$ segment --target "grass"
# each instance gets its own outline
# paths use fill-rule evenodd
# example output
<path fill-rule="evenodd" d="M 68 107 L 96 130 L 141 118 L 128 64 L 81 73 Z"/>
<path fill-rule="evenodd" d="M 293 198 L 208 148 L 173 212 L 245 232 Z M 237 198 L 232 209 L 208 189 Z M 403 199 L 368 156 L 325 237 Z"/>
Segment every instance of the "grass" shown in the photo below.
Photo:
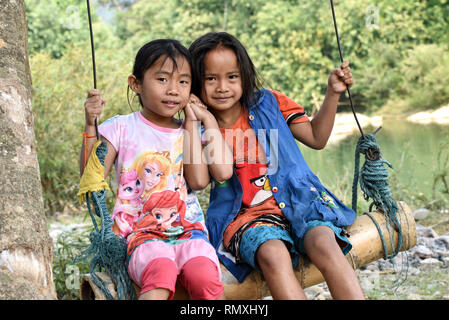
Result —
<path fill-rule="evenodd" d="M 447 274 L 449 266 L 440 266 L 442 267 L 435 266 L 423 268 L 417 272 L 409 272 L 405 281 L 398 283 L 398 278 L 397 273 L 391 271 L 379 272 L 379 279 L 374 287 L 364 290 L 368 299 L 373 300 L 436 300 L 449 299 L 449 280 Z"/>

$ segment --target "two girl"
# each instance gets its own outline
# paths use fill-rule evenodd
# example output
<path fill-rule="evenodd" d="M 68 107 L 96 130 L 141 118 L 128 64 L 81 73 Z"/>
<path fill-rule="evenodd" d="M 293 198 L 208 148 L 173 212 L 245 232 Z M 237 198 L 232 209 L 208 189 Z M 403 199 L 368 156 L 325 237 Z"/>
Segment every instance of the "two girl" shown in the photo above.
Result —
<path fill-rule="evenodd" d="M 188 53 L 176 41 L 158 40 L 145 45 L 137 55 L 133 74 L 129 78 L 129 86 L 138 96 L 143 110 L 126 116 L 115 117 L 100 125 L 99 130 L 109 149 L 105 162 L 106 175 L 115 161 L 116 172 L 133 167 L 132 163 L 139 154 L 147 150 L 168 153 L 174 167 L 169 176 L 185 177 L 191 189 L 202 189 L 212 180 L 209 208 L 207 212 L 207 231 L 195 223 L 179 221 L 176 226 L 185 226 L 185 234 L 157 223 L 156 214 L 147 205 L 135 225 L 141 226 L 128 235 L 129 240 L 138 239 L 139 246 L 129 248 L 128 270 L 132 279 L 142 288 L 141 298 L 169 298 L 173 296 L 177 275 L 194 299 L 214 299 L 222 297 L 223 287 L 220 281 L 220 269 L 216 255 L 238 280 L 242 281 L 255 268 L 263 273 L 274 299 L 305 299 L 305 295 L 293 272 L 302 253 L 306 254 L 322 273 L 335 299 L 364 299 L 357 276 L 343 255 L 352 248 L 343 228 L 353 223 L 356 214 L 325 188 L 307 166 L 294 139 L 318 150 L 325 146 L 332 130 L 339 96 L 353 81 L 347 61 L 330 73 L 325 100 L 320 110 L 311 121 L 305 114 L 303 108 L 280 92 L 261 88 L 254 66 L 242 44 L 234 37 L 226 33 L 209 33 L 194 41 L 189 49 L 193 61 L 192 70 Z M 86 113 L 85 137 L 95 136 L 94 119 L 100 116 L 104 101 L 97 90 L 91 90 L 85 105 Z M 195 158 L 206 147 L 212 147 L 215 162 L 201 156 Z M 201 139 L 199 125 L 200 121 L 207 132 L 219 132 L 210 139 Z M 186 117 L 183 125 L 173 117 L 184 106 Z M 184 179 L 177 179 L 173 191 L 179 192 L 186 189 Z M 182 150 L 175 150 L 183 136 L 181 129 L 188 133 L 184 138 Z M 82 151 L 90 152 L 94 141 L 88 140 Z M 183 166 L 174 163 L 182 152 L 185 162 Z M 154 176 L 154 166 L 146 166 L 145 173 Z M 130 140 L 136 148 L 127 157 Z M 156 178 L 166 181 L 169 177 L 162 175 Z M 206 104 L 206 109 L 197 96 Z M 212 245 L 207 240 L 208 235 Z"/>
<path fill-rule="evenodd" d="M 198 99 L 190 95 L 192 79 L 190 53 L 176 40 L 162 39 L 147 43 L 137 53 L 132 74 L 128 79 L 129 88 L 136 93 L 142 107 L 141 111 L 121 116 L 116 116 L 102 123 L 98 129 L 102 139 L 107 142 L 108 152 L 105 158 L 105 176 L 115 164 L 117 183 L 119 187 L 113 214 L 115 231 L 126 238 L 128 246 L 128 272 L 132 280 L 141 288 L 140 299 L 169 299 L 173 297 L 177 280 L 183 285 L 193 299 L 218 299 L 223 297 L 224 288 L 221 282 L 221 270 L 217 256 L 208 239 L 208 233 L 204 224 L 204 217 L 197 198 L 193 193 L 187 191 L 185 176 L 190 187 L 196 189 L 205 187 L 204 181 L 210 182 L 209 171 L 215 180 L 227 180 L 232 174 L 232 162 L 228 165 L 205 165 L 201 159 L 183 167 L 183 150 L 189 149 L 193 154 L 201 151 L 201 144 L 190 149 L 190 141 L 184 142 L 184 130 L 191 131 L 197 121 L 202 121 L 206 129 L 219 129 L 216 120 L 204 107 L 196 103 Z M 84 131 L 85 141 L 82 146 L 79 169 L 83 172 L 84 154 L 89 155 L 95 141 L 95 118 L 99 118 L 105 101 L 98 90 L 90 90 L 85 105 L 86 122 Z M 177 120 L 174 116 L 187 105 L 186 121 Z M 220 141 L 216 140 L 205 146 L 211 147 Z"/>

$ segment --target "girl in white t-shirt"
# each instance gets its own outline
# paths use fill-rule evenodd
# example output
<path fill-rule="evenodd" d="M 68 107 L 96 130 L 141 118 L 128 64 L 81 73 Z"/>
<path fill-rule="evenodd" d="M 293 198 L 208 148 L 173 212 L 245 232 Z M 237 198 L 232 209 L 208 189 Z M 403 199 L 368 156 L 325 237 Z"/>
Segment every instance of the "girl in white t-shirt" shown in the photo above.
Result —
<path fill-rule="evenodd" d="M 232 153 L 221 139 L 216 120 L 190 91 L 192 79 L 190 54 L 177 40 L 161 39 L 146 43 L 137 53 L 132 74 L 128 78 L 128 88 L 135 92 L 142 107 L 141 111 L 114 117 L 103 122 L 98 128 L 99 133 L 108 146 L 108 152 L 105 158 L 105 176 L 114 164 L 118 188 L 116 200 L 112 216 L 115 222 L 113 229 L 116 233 L 126 238 L 128 249 L 128 272 L 132 280 L 141 288 L 140 299 L 172 299 L 177 280 L 187 289 L 192 299 L 214 299 L 223 298 L 220 267 L 215 251 L 209 242 L 203 214 L 197 198 L 189 189 L 195 190 L 204 188 L 210 180 L 210 174 L 216 181 L 224 181 L 232 176 Z M 83 172 L 85 159 L 90 153 L 95 140 L 95 119 L 100 117 L 105 101 L 98 90 L 92 89 L 88 93 L 85 105 L 86 118 L 83 143 L 80 158 L 80 171 Z M 198 126 L 200 121 L 208 132 L 218 132 L 211 141 L 201 142 Z M 202 157 L 202 150 L 207 147 L 209 153 L 214 155 L 214 163 L 208 163 L 208 157 Z M 186 116 L 184 121 L 177 120 L 174 116 L 184 107 Z"/>

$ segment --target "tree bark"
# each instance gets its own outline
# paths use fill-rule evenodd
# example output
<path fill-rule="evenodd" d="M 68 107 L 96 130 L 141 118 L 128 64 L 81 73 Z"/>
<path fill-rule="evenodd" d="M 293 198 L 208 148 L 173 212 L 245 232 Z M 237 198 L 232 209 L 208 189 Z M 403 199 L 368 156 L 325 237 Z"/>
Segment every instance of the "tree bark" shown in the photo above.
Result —
<path fill-rule="evenodd" d="M 52 276 L 52 242 L 48 231 L 42 196 L 42 192 L 33 126 L 32 105 L 32 91 L 28 52 L 27 26 L 24 0 L 0 0 L 0 166 L 0 299 L 57 299 L 56 292 Z"/>

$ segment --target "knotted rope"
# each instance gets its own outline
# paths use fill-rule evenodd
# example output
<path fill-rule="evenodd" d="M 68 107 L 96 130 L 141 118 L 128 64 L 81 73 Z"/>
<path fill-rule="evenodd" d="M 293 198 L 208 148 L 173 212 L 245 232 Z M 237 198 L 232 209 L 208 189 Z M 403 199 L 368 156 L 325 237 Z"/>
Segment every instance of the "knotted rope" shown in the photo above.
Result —
<path fill-rule="evenodd" d="M 382 231 L 376 220 L 368 212 L 367 214 L 374 222 L 378 230 L 384 247 L 385 259 L 393 259 L 399 252 L 402 245 L 402 229 L 397 216 L 398 206 L 392 195 L 388 185 L 388 172 L 385 164 L 392 169 L 392 165 L 386 160 L 382 158 L 379 145 L 374 134 L 365 134 L 365 136 L 359 138 L 356 148 L 355 155 L 355 164 L 354 177 L 352 189 L 352 210 L 357 211 L 357 196 L 358 182 L 360 177 L 360 186 L 363 193 L 363 197 L 367 202 L 370 198 L 374 201 L 370 205 L 369 210 L 370 212 L 373 206 L 384 213 L 387 223 L 395 228 L 398 233 L 398 242 L 395 250 L 393 250 L 393 239 L 390 234 L 391 246 L 389 255 L 387 249 Z M 359 171 L 360 161 L 360 154 L 365 154 L 365 162 Z"/>
<path fill-rule="evenodd" d="M 92 257 L 91 261 L 90 272 L 92 280 L 103 292 L 108 300 L 114 300 L 114 298 L 108 289 L 106 283 L 96 274 L 96 270 L 101 273 L 102 269 L 110 275 L 116 288 L 118 299 L 135 299 L 136 297 L 133 285 L 126 269 L 127 248 L 125 239 L 114 234 L 112 230 L 113 221 L 106 206 L 106 198 L 107 190 L 88 192 L 85 194 L 88 210 L 95 230 L 90 233 L 90 246 L 75 260 L 87 259 L 85 258 Z M 90 161 L 93 156 L 97 156 L 100 162 L 104 167 L 104 159 L 107 152 L 107 143 L 101 142 L 96 149 L 92 151 Z M 90 203 L 92 202 L 95 213 L 101 220 L 100 228 L 97 223 Z"/>

